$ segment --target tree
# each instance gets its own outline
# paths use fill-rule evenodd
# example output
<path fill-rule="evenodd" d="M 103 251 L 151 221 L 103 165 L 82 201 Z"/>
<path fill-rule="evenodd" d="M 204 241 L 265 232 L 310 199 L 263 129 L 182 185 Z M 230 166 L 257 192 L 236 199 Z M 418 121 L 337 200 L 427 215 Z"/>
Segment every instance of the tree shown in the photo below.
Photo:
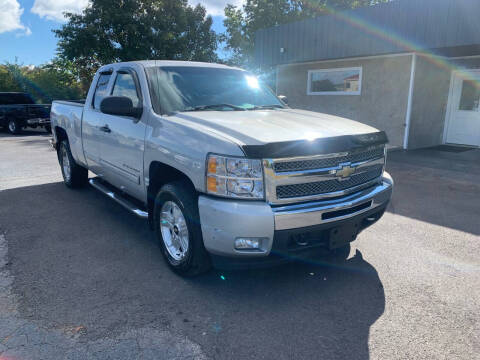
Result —
<path fill-rule="evenodd" d="M 389 1 L 390 0 L 247 0 L 245 4 L 240 8 L 232 5 L 227 5 L 225 9 L 225 16 L 224 25 L 227 31 L 221 36 L 221 40 L 225 43 L 226 50 L 230 51 L 231 55 L 228 62 L 252 69 L 254 66 L 253 56 L 254 48 L 254 38 L 257 30 L 316 16 L 342 10 L 377 4 L 377 3 Z"/>
<path fill-rule="evenodd" d="M 42 65 L 38 67 L 32 67 L 8 63 L 0 66 L 0 91 L 28 92 L 35 101 L 41 103 L 49 103 L 53 100 L 58 99 L 79 99 L 86 96 L 75 74 L 69 70 L 67 64 L 56 60 L 46 65 Z"/>
<path fill-rule="evenodd" d="M 60 30 L 53 30 L 59 39 L 58 52 L 60 58 L 73 62 L 79 70 L 79 75 L 82 81 L 89 81 L 98 67 L 104 64 L 121 61 L 128 61 L 150 59 L 190 60 L 201 61 L 216 61 L 217 36 L 211 28 L 212 20 L 210 16 L 206 16 L 206 9 L 200 5 L 193 7 L 187 4 L 187 0 L 92 0 L 90 6 L 85 9 L 82 14 L 66 13 L 68 21 Z"/>
<path fill-rule="evenodd" d="M 28 71 L 26 75 L 32 85 L 29 92 L 35 97 L 44 101 L 42 102 L 49 102 L 60 99 L 67 100 L 72 100 L 84 98 L 87 90 L 78 79 L 78 75 L 72 63 L 57 58 L 48 64 L 36 67 Z"/>
<path fill-rule="evenodd" d="M 14 74 L 11 70 L 9 66 L 11 64 L 7 64 L 3 65 L 0 65 L 0 92 L 19 92 L 23 91 L 23 89 L 20 84 L 16 81 Z"/>

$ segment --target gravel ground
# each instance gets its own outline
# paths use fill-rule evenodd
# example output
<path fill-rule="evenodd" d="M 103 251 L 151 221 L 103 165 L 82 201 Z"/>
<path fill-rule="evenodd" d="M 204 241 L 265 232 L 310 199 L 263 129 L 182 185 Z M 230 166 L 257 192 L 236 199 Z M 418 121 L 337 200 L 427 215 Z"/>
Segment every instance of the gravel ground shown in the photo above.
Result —
<path fill-rule="evenodd" d="M 164 263 L 147 225 L 93 189 L 69 190 L 62 184 L 55 153 L 49 146 L 47 136 L 32 132 L 15 138 L 0 133 L 0 299 L 0 358 L 41 359 L 165 359 L 252 359 L 480 359 L 480 221 L 480 150 L 472 150 L 459 153 L 431 150 L 390 153 L 389 169 L 396 182 L 394 198 L 384 218 L 359 236 L 346 263 L 334 268 L 321 262 L 298 263 L 270 269 L 228 272 L 215 270 L 205 276 L 186 280 L 172 274 Z"/>

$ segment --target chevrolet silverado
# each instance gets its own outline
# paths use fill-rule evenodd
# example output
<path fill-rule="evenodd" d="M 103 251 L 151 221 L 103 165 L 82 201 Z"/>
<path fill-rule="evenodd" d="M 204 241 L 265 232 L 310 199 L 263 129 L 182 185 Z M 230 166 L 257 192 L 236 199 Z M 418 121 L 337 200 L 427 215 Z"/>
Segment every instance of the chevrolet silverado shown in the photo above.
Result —
<path fill-rule="evenodd" d="M 323 251 L 335 258 L 346 259 L 350 250 L 350 244 L 362 230 L 376 222 L 383 214 L 392 194 L 393 180 L 385 170 L 387 137 L 385 133 L 362 123 L 330 115 L 290 108 L 283 97 L 278 97 L 254 75 L 241 69 L 215 64 L 172 61 L 136 61 L 103 66 L 96 72 L 85 102 L 54 101 L 51 113 L 54 141 L 65 184 L 72 188 L 90 184 L 138 216 L 148 219 L 168 265 L 179 274 L 189 276 L 205 272 L 213 265 L 224 266 L 265 265 L 311 256 Z M 97 175 L 89 179 L 88 170 Z"/>

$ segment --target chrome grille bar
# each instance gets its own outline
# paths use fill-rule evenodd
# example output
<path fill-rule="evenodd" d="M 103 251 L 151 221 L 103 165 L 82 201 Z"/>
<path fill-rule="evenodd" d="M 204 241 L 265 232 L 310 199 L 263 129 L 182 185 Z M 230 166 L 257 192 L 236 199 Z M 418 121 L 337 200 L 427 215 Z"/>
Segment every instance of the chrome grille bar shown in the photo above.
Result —
<path fill-rule="evenodd" d="M 294 159 L 275 161 L 274 169 L 276 173 L 299 171 L 337 167 L 339 163 L 356 163 L 384 157 L 384 150 L 383 146 L 360 151 L 349 153 L 332 154 L 321 157 L 317 157 L 313 159 L 297 160 Z"/>
<path fill-rule="evenodd" d="M 383 172 L 385 163 L 385 148 L 376 146 L 349 153 L 341 153 L 302 158 L 278 159 L 264 159 L 265 187 L 267 200 L 272 204 L 282 204 L 325 199 L 346 195 L 373 185 L 379 181 Z M 321 168 L 312 168 L 313 164 L 323 164 L 329 166 Z M 344 161 L 358 158 L 357 162 Z"/>

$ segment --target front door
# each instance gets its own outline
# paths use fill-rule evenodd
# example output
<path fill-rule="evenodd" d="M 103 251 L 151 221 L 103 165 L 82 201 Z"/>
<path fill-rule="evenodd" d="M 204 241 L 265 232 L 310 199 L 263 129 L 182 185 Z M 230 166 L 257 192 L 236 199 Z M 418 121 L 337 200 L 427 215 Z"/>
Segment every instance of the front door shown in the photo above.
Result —
<path fill-rule="evenodd" d="M 144 193 L 143 172 L 143 165 L 144 143 L 146 126 L 142 119 L 137 119 L 125 116 L 115 116 L 103 114 L 103 126 L 106 130 L 100 149 L 102 167 L 105 172 L 105 177 L 108 182 L 129 194 L 136 197 L 143 197 Z M 130 68 L 122 68 L 114 74 L 114 80 L 111 92 L 111 96 L 121 96 L 128 97 L 132 100 L 134 107 L 142 107 L 143 103 L 140 85 L 136 72 Z"/>
<path fill-rule="evenodd" d="M 447 143 L 480 146 L 480 70 L 465 71 L 467 70 L 455 74 L 453 82 L 453 86 L 450 101 L 450 112 L 446 140 Z"/>

